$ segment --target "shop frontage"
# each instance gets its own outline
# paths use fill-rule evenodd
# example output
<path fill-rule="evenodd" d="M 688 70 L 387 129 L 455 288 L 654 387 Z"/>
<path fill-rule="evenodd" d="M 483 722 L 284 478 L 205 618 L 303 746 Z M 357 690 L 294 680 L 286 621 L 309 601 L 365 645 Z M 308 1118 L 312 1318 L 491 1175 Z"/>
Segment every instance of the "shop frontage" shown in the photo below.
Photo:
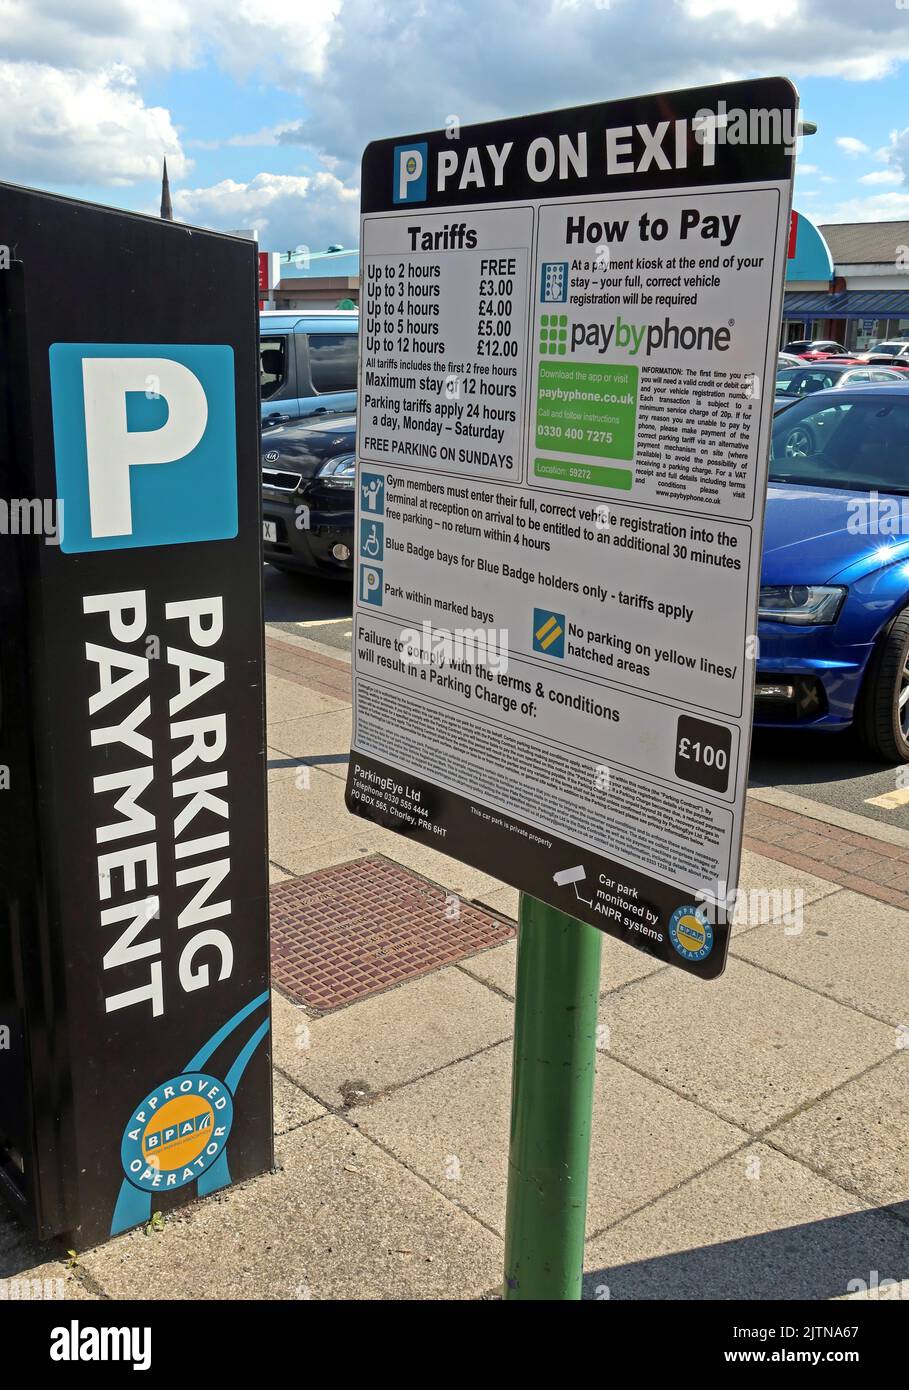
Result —
<path fill-rule="evenodd" d="M 909 336 L 909 221 L 876 223 L 828 224 L 817 228 L 804 215 L 793 211 L 780 346 L 801 339 L 830 339 L 857 353 L 880 341 Z"/>

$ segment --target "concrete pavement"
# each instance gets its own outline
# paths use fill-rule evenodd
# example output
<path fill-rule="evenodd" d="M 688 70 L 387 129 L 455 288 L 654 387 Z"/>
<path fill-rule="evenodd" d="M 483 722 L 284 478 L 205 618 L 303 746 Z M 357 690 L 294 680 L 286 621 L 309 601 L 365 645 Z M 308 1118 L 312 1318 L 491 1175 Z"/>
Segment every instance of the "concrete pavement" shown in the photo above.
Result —
<path fill-rule="evenodd" d="M 835 1298 L 876 1296 L 876 1279 L 909 1280 L 909 1170 L 904 1153 L 909 1107 L 909 834 L 888 823 L 833 824 L 820 804 L 764 787 L 753 800 L 743 878 L 750 907 L 736 927 L 727 974 L 707 985 L 609 939 L 604 940 L 600 1034 L 590 1186 L 586 1296 L 590 1298 Z M 66 1298 L 477 1298 L 497 1290 L 502 1264 L 515 944 L 514 940 L 318 1018 L 276 992 L 274 1034 L 278 1171 L 168 1216 L 160 1232 L 133 1232 L 85 1253 L 68 1269 L 58 1247 L 35 1247 L 7 1217 L 0 1218 L 0 1279 L 60 1279 Z M 378 852 L 462 897 L 514 917 L 518 895 L 493 879 L 347 815 L 342 799 L 351 712 L 344 647 L 283 629 L 268 630 L 268 724 L 272 875 L 275 882 Z"/>

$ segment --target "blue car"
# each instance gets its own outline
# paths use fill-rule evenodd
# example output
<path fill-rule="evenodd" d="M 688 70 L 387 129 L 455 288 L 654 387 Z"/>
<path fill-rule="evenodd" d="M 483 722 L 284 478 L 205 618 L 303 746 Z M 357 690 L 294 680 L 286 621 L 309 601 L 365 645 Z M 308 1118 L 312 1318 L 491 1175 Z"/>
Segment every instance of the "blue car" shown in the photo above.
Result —
<path fill-rule="evenodd" d="M 853 726 L 869 749 L 887 762 L 909 762 L 909 384 L 871 385 L 822 391 L 783 409 L 774 420 L 764 539 L 755 712 L 755 724 L 839 731 Z"/>
<path fill-rule="evenodd" d="M 304 418 L 355 409 L 356 398 L 359 313 L 347 310 L 265 311 L 260 313 L 260 356 L 261 416 L 263 425 L 285 425 Z"/>

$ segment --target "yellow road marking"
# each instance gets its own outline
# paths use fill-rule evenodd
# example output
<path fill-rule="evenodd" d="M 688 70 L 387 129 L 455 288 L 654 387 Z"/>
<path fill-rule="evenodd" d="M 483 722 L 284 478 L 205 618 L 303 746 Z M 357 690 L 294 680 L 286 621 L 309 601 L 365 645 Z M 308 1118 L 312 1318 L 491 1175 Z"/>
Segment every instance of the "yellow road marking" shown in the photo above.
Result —
<path fill-rule="evenodd" d="M 902 788 L 874 797 L 865 799 L 865 804 L 877 806 L 887 810 L 896 809 L 909 803 L 909 787 Z"/>

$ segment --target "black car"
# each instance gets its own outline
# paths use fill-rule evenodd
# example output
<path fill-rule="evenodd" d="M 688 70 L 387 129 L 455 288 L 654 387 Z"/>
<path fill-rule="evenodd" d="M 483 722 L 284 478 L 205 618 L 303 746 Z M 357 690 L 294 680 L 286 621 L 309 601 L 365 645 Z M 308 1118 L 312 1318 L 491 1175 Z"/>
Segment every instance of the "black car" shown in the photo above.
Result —
<path fill-rule="evenodd" d="M 832 340 L 814 339 L 816 340 L 794 340 L 785 344 L 783 350 L 798 356 L 816 352 L 820 353 L 845 354 L 847 349 L 842 345 Z"/>
<path fill-rule="evenodd" d="M 263 429 L 261 439 L 263 506 L 264 559 L 279 569 L 350 581 L 353 571 L 355 492 L 355 414 L 348 411 Z"/>

